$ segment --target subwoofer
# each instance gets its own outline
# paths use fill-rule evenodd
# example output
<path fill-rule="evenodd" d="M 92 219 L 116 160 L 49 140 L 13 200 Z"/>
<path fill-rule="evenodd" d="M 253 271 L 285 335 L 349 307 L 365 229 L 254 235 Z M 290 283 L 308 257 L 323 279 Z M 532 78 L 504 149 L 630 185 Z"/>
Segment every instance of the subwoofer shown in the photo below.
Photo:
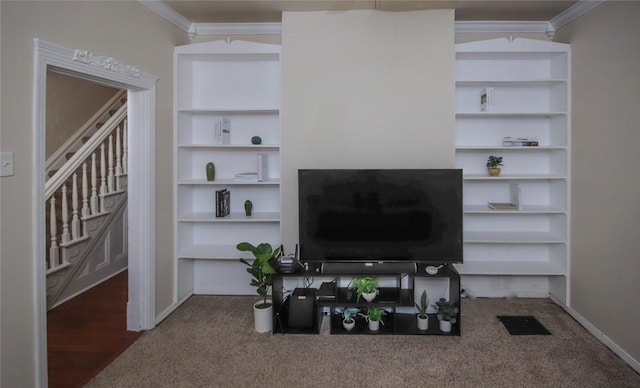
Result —
<path fill-rule="evenodd" d="M 296 288 L 293 294 L 290 298 L 289 304 L 288 325 L 291 328 L 306 329 L 312 329 L 314 324 L 314 315 L 316 303 L 316 288 Z"/>

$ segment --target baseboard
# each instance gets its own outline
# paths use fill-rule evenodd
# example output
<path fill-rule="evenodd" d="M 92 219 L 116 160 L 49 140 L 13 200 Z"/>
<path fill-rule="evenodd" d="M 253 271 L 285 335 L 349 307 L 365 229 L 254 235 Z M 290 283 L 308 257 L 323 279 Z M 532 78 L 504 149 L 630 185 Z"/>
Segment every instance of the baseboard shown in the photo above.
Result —
<path fill-rule="evenodd" d="M 157 325 L 163 321 L 165 319 L 179 307 L 191 296 L 194 294 L 190 293 L 189 293 L 175 303 L 166 308 L 163 312 L 158 315 L 155 320 L 155 325 Z"/>
<path fill-rule="evenodd" d="M 581 315 L 573 309 L 565 305 L 551 295 L 552 300 L 561 307 L 592 335 L 606 346 L 631 367 L 635 372 L 640 374 L 640 361 L 635 359 L 612 340 L 599 330 Z"/>

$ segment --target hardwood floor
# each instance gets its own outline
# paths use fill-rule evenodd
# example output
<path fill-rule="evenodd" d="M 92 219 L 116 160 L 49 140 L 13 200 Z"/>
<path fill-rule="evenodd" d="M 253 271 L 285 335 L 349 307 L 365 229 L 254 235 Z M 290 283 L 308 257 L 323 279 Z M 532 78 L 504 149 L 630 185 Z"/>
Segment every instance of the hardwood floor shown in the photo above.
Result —
<path fill-rule="evenodd" d="M 47 317 L 48 352 L 48 371 L 49 387 L 81 387 L 103 369 L 136 340 L 143 333 L 126 331 L 126 315 L 128 271 L 123 272 L 48 312 Z"/>

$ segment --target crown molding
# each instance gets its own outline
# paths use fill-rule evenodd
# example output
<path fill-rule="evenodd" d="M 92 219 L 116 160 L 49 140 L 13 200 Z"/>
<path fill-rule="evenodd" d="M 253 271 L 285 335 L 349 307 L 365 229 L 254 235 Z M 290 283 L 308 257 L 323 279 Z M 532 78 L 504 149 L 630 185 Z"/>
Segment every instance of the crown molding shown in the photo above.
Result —
<path fill-rule="evenodd" d="M 281 23 L 194 23 L 194 29 L 195 35 L 281 35 Z"/>
<path fill-rule="evenodd" d="M 185 32 L 192 38 L 195 37 L 194 24 L 185 17 L 177 12 L 172 8 L 166 5 L 163 1 L 157 0 L 137 0 L 138 3 L 146 7 Z"/>
<path fill-rule="evenodd" d="M 604 2 L 606 0 L 581 0 L 575 4 L 571 7 L 556 16 L 549 21 L 554 31 L 562 27 L 590 11 Z"/>
<path fill-rule="evenodd" d="M 544 33 L 550 40 L 554 37 L 555 31 L 588 12 L 607 0 L 581 0 L 549 21 L 463 21 L 455 22 L 455 33 Z M 141 4 L 154 12 L 187 33 L 191 39 L 199 35 L 280 35 L 282 28 L 281 23 L 193 23 L 160 0 L 136 0 Z"/>
<path fill-rule="evenodd" d="M 455 33 L 497 32 L 504 33 L 546 33 L 549 28 L 549 22 L 543 21 L 459 21 L 455 23 Z"/>

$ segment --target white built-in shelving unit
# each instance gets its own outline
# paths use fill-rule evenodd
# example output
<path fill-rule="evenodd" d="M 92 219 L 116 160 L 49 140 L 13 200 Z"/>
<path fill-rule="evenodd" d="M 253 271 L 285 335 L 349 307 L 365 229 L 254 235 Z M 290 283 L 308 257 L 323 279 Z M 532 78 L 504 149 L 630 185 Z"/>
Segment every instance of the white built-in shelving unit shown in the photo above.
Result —
<path fill-rule="evenodd" d="M 567 44 L 527 39 L 500 38 L 491 40 L 456 44 L 456 130 L 455 141 L 456 167 L 464 169 L 464 264 L 456 266 L 463 277 L 462 286 L 467 287 L 479 296 L 551 296 L 562 303 L 569 303 L 570 149 L 570 48 Z M 522 189 L 522 209 L 513 211 L 491 210 L 487 202 L 510 202 L 509 189 L 511 183 L 520 184 Z M 503 156 L 504 164 L 500 177 L 489 177 L 485 164 L 489 155 Z M 515 138 L 536 138 L 539 143 L 537 147 L 504 147 L 501 139 L 508 136 Z M 480 95 L 483 88 L 493 88 L 493 105 L 490 111 L 481 111 Z"/>
<path fill-rule="evenodd" d="M 280 46 L 242 41 L 216 41 L 176 47 L 174 54 L 175 109 L 174 124 L 174 217 L 176 292 L 179 301 L 200 289 L 208 293 L 236 293 L 248 286 L 248 277 L 239 279 L 245 268 L 236 260 L 242 256 L 234 247 L 239 242 L 244 241 L 280 244 Z M 234 178 L 237 173 L 257 172 L 257 154 L 266 154 L 268 159 L 268 181 L 239 181 Z M 224 217 L 215 217 L 215 191 L 225 188 L 231 192 L 231 215 Z M 230 118 L 231 131 L 229 144 L 221 145 L 214 142 L 214 125 L 221 117 Z M 215 163 L 215 181 L 207 181 L 205 167 L 209 161 Z M 253 202 L 253 215 L 245 217 L 244 206 L 245 199 Z M 254 145 L 251 141 L 252 136 L 261 136 L 262 144 Z"/>

